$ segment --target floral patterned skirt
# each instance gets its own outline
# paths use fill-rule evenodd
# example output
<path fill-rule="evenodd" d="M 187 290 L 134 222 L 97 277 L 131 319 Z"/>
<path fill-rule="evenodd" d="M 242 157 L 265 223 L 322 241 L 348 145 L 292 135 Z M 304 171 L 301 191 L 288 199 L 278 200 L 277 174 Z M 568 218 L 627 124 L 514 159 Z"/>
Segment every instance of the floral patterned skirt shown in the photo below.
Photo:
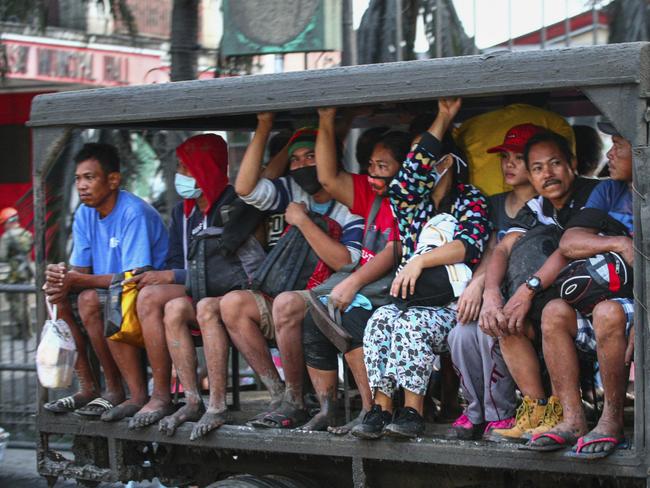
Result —
<path fill-rule="evenodd" d="M 391 304 L 378 308 L 368 321 L 364 336 L 364 359 L 371 388 L 378 389 L 388 396 L 392 396 L 396 388 L 401 387 L 419 395 L 425 395 L 436 355 L 448 352 L 447 336 L 456 323 L 456 309 L 447 307 L 411 307 L 404 311 Z"/>

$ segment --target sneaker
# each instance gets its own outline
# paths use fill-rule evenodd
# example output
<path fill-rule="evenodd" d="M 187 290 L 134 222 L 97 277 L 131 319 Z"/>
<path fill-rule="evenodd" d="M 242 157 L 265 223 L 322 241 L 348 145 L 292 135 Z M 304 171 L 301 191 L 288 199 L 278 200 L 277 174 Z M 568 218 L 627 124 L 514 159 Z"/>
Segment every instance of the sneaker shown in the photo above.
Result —
<path fill-rule="evenodd" d="M 461 414 L 448 431 L 445 437 L 448 439 L 467 440 L 475 440 L 480 438 L 483 431 L 484 424 L 473 424 L 465 414 Z"/>
<path fill-rule="evenodd" d="M 351 430 L 351 434 L 362 439 L 378 439 L 383 435 L 385 426 L 391 422 L 392 417 L 391 412 L 383 411 L 380 405 L 373 405 L 370 411 L 365 414 L 362 423 L 358 424 Z"/>
<path fill-rule="evenodd" d="M 487 438 L 491 434 L 493 430 L 497 429 L 502 430 L 507 430 L 513 428 L 516 424 L 516 417 L 511 417 L 509 418 L 497 421 L 492 421 L 488 422 L 483 432 L 483 437 Z"/>
<path fill-rule="evenodd" d="M 384 433 L 392 437 L 405 438 L 416 438 L 424 432 L 425 428 L 425 423 L 423 417 L 414 409 L 410 407 L 403 407 L 398 410 L 392 422 L 385 427 Z"/>
<path fill-rule="evenodd" d="M 521 404 L 516 411 L 516 418 L 514 427 L 507 429 L 493 429 L 486 439 L 497 442 L 524 442 L 527 440 L 522 437 L 526 432 L 539 426 L 543 418 L 545 410 L 545 405 L 540 404 L 540 400 L 534 400 L 527 396 L 525 396 Z"/>
<path fill-rule="evenodd" d="M 548 400 L 544 410 L 544 414 L 541 423 L 536 428 L 531 430 L 523 435 L 523 438 L 528 439 L 532 438 L 535 435 L 546 433 L 552 429 L 563 420 L 563 408 L 558 397 L 552 395 Z"/>

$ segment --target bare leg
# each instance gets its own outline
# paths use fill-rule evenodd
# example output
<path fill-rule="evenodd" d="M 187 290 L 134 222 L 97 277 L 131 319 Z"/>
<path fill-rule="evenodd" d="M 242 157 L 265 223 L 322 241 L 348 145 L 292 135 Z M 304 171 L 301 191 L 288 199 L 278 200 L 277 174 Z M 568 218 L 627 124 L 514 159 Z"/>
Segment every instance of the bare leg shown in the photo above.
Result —
<path fill-rule="evenodd" d="M 69 300 L 66 300 L 58 305 L 58 317 L 65 321 L 69 325 L 77 350 L 77 359 L 75 363 L 75 372 L 77 376 L 79 384 L 79 391 L 72 395 L 75 401 L 75 405 L 79 407 L 84 405 L 94 398 L 98 397 L 100 393 L 97 381 L 90 364 L 86 348 L 87 348 L 86 338 L 73 316 Z"/>
<path fill-rule="evenodd" d="M 543 310 L 542 321 L 544 355 L 554 389 L 563 407 L 563 420 L 550 431 L 554 434 L 560 434 L 567 439 L 576 438 L 584 434 L 587 430 L 587 424 L 583 409 L 579 388 L 579 365 L 574 340 L 577 332 L 576 319 L 576 314 L 573 308 L 561 299 L 557 299 L 548 303 Z M 554 439 L 543 437 L 534 441 L 536 446 L 551 445 L 558 444 Z"/>
<path fill-rule="evenodd" d="M 404 388 L 404 407 L 410 407 L 414 409 L 421 415 L 423 415 L 424 403 L 424 396 L 415 393 L 408 390 Z"/>
<path fill-rule="evenodd" d="M 223 322 L 232 341 L 251 367 L 260 377 L 271 396 L 271 404 L 277 406 L 284 393 L 284 387 L 273 362 L 266 340 L 262 334 L 259 326 L 261 319 L 259 310 L 252 294 L 247 291 L 235 291 L 229 293 L 222 298 L 221 305 L 221 315 Z"/>
<path fill-rule="evenodd" d="M 196 424 L 189 439 L 195 440 L 218 428 L 227 421 L 226 390 L 228 357 L 230 341 L 220 317 L 220 304 L 221 298 L 204 298 L 197 305 L 197 320 L 202 332 L 204 350 L 210 389 L 209 405 L 206 411 Z"/>
<path fill-rule="evenodd" d="M 307 423 L 298 429 L 302 431 L 323 431 L 328 429 L 328 427 L 334 424 L 336 409 L 336 388 L 338 381 L 336 370 L 327 371 L 313 368 L 308 366 L 308 372 L 315 390 L 320 406 L 320 411 Z"/>
<path fill-rule="evenodd" d="M 328 428 L 328 431 L 337 435 L 346 435 L 353 427 L 362 422 L 365 415 L 371 408 L 373 404 L 371 390 L 368 381 L 367 373 L 363 357 L 363 348 L 359 347 L 351 350 L 345 354 L 345 359 L 353 375 L 362 400 L 362 409 L 357 417 L 353 419 L 349 422 L 341 426 Z"/>
<path fill-rule="evenodd" d="M 374 399 L 374 403 L 380 406 L 382 410 L 391 413 L 393 412 L 393 399 L 385 394 L 380 390 L 376 390 Z"/>
<path fill-rule="evenodd" d="M 106 382 L 106 390 L 101 396 L 115 405 L 122 403 L 125 398 L 125 393 L 120 372 L 109 347 L 108 342 L 104 335 L 104 326 L 101 308 L 97 292 L 93 289 L 87 289 L 80 293 L 78 299 L 78 304 L 79 312 L 83 325 L 86 329 L 91 343 L 103 370 Z M 132 395 L 141 395 L 142 391 L 131 392 Z M 144 403 L 144 398 L 140 397 L 141 404 Z"/>
<path fill-rule="evenodd" d="M 197 371 L 197 361 L 196 352 L 188 325 L 196 321 L 196 315 L 192 304 L 187 298 L 183 297 L 172 300 L 165 305 L 164 314 L 165 336 L 172 360 L 180 381 L 184 388 L 186 404 L 174 413 L 159 421 L 159 430 L 170 437 L 174 434 L 178 426 L 187 421 L 195 421 L 199 419 L 205 410 L 198 386 Z"/>
<path fill-rule="evenodd" d="M 294 292 L 284 292 L 276 297 L 273 304 L 273 317 L 275 326 L 276 340 L 281 356 L 285 377 L 285 390 L 283 402 L 289 404 L 295 409 L 304 409 L 303 394 L 303 382 L 304 362 L 302 342 L 302 322 L 305 318 L 306 306 L 304 299 L 298 294 Z"/>
<path fill-rule="evenodd" d="M 593 325 L 597 343 L 597 352 L 604 393 L 604 405 L 603 412 L 596 427 L 586 436 L 584 440 L 592 440 L 603 436 L 621 439 L 623 435 L 623 417 L 626 381 L 625 352 L 627 344 L 625 333 L 626 318 L 622 307 L 619 303 L 612 301 L 605 301 L 598 304 L 593 310 Z M 580 452 L 585 453 L 597 453 L 613 449 L 612 443 L 602 442 L 585 446 Z"/>
<path fill-rule="evenodd" d="M 155 423 L 172 412 L 170 389 L 171 375 L 171 359 L 167 348 L 163 320 L 163 313 L 165 304 L 172 299 L 185 296 L 185 287 L 181 285 L 154 285 L 145 287 L 139 291 L 137 299 L 137 313 L 141 326 L 147 355 L 152 369 L 153 389 L 150 399 L 133 417 L 129 423 L 129 428 L 141 428 Z"/>
<path fill-rule="evenodd" d="M 512 335 L 499 338 L 499 343 L 503 357 L 513 378 L 523 395 L 526 395 L 533 399 L 544 399 L 546 397 L 542 383 L 539 361 L 531 340 L 535 336 L 531 325 L 527 324 L 526 335 Z"/>

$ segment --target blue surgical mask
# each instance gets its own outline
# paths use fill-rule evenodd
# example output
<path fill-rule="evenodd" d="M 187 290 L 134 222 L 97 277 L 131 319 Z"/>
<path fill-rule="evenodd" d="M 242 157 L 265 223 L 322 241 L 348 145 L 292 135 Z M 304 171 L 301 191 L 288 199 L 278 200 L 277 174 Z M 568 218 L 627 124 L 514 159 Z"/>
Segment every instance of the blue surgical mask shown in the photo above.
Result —
<path fill-rule="evenodd" d="M 194 178 L 180 174 L 181 173 L 175 173 L 175 188 L 178 194 L 184 199 L 194 199 L 199 198 L 202 194 L 202 190 L 199 188 L 197 188 L 196 181 Z"/>

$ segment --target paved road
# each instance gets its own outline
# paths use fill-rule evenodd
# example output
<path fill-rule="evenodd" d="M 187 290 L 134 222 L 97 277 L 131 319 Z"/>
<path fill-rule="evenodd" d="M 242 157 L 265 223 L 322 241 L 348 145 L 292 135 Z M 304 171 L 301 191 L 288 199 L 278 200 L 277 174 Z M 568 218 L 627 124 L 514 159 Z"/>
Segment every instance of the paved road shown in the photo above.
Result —
<path fill-rule="evenodd" d="M 36 470 L 36 454 L 34 450 L 20 449 L 6 449 L 4 459 L 0 464 L 0 487 L 5 488 L 47 488 L 47 481 L 39 475 Z M 162 485 L 155 483 L 131 483 L 128 488 L 151 488 L 162 487 Z M 74 480 L 58 480 L 54 488 L 65 488 L 77 486 Z M 100 488 L 115 488 L 127 486 L 120 483 L 114 484 L 101 484 Z"/>

